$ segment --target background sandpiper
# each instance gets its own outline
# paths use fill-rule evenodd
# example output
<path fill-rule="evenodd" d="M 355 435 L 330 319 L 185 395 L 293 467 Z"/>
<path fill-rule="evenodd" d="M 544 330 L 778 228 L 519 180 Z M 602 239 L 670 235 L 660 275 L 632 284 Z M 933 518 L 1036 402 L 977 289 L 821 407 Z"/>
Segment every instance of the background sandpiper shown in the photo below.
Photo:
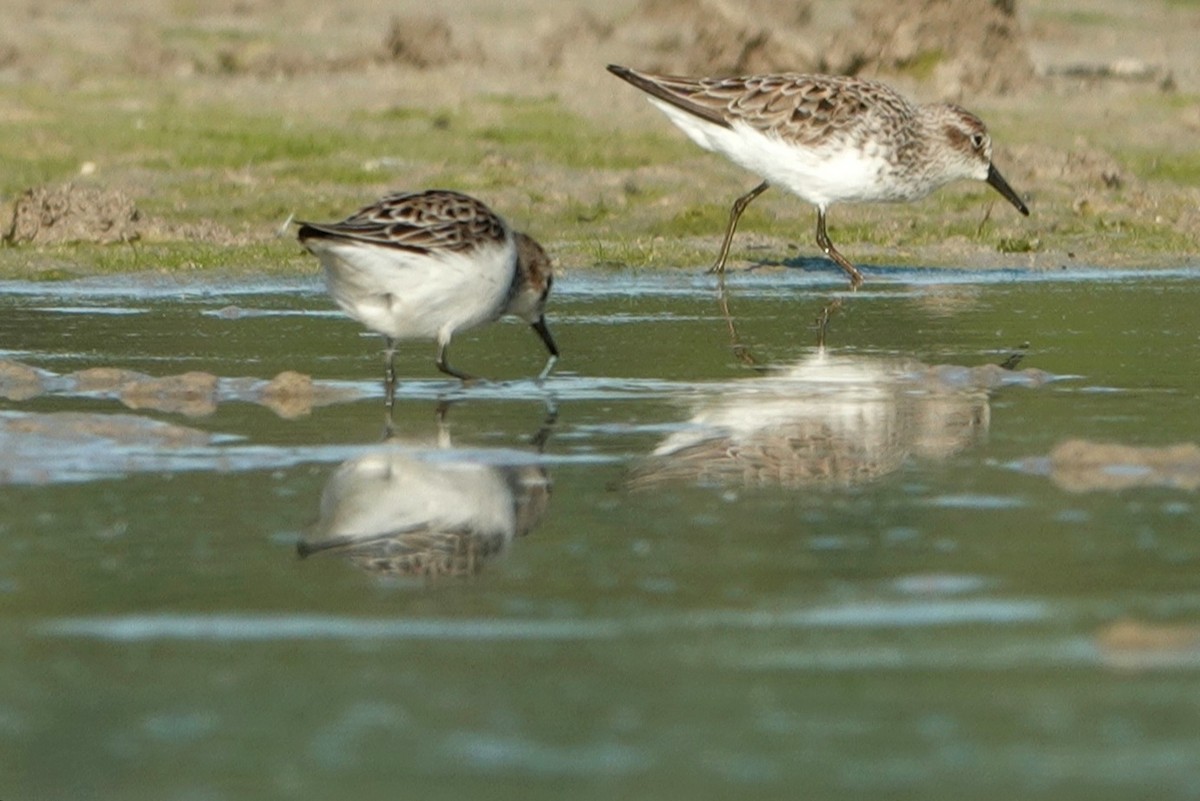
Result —
<path fill-rule="evenodd" d="M 730 78 L 689 78 L 650 74 L 611 64 L 607 70 L 647 93 L 650 100 L 699 146 L 721 154 L 765 180 L 734 201 L 719 254 L 710 271 L 723 272 L 736 225 L 746 206 L 775 183 L 817 206 L 817 242 L 823 252 L 848 274 L 854 289 L 864 281 L 859 270 L 836 249 L 826 233 L 826 210 L 835 202 L 913 201 L 958 178 L 983 180 L 993 186 L 1025 216 L 1030 212 L 992 163 L 992 141 L 981 119 L 954 104 L 914 104 L 883 83 L 842 76 L 785 74 Z"/>

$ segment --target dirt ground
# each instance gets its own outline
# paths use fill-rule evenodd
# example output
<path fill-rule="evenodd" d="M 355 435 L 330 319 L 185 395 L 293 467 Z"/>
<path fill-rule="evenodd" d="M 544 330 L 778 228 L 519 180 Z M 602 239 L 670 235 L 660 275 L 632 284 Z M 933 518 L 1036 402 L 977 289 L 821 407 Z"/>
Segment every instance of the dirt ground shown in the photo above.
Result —
<path fill-rule="evenodd" d="M 992 126 L 998 166 L 1030 203 L 1034 216 L 1022 220 L 983 185 L 950 188 L 917 205 L 837 207 L 830 215 L 831 232 L 844 253 L 868 262 L 1034 267 L 1188 263 L 1200 244 L 1200 47 L 1200 1 L 1081 0 L 1066 9 L 1051 0 L 659 1 L 614 3 L 452 0 L 436 4 L 366 0 L 344 7 L 308 0 L 141 0 L 15 0 L 0 30 L 0 117 L 10 129 L 0 155 L 11 168 L 0 179 L 0 274 L 43 276 L 146 267 L 146 254 L 167 268 L 310 269 L 311 261 L 276 236 L 286 216 L 338 217 L 389 189 L 442 185 L 474 192 L 544 241 L 567 267 L 692 265 L 711 257 L 729 203 L 756 179 L 692 145 L 635 91 L 603 70 L 608 62 L 693 75 L 819 70 L 881 78 L 920 100 L 952 99 L 979 113 Z M 801 201 L 773 191 L 755 204 L 733 249 L 740 264 L 814 256 L 812 212 Z M 131 242 L 142 246 L 140 258 L 126 258 Z"/>

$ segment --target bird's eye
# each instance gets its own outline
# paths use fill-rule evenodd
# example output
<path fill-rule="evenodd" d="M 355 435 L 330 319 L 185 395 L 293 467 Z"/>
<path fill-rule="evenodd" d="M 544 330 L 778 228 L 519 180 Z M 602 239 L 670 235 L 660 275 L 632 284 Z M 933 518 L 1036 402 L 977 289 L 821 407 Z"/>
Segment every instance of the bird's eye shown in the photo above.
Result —
<path fill-rule="evenodd" d="M 973 133 L 970 138 L 970 142 L 973 148 L 977 150 L 981 149 L 984 144 L 985 138 L 982 133 Z"/>

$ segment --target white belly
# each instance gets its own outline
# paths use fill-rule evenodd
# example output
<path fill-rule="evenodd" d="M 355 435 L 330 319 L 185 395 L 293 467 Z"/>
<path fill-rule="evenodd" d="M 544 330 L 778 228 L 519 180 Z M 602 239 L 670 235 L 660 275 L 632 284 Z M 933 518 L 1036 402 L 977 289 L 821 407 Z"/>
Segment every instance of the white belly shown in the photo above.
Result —
<path fill-rule="evenodd" d="M 727 128 L 708 122 L 667 103 L 651 99 L 667 116 L 697 144 L 708 150 L 719 153 L 751 172 L 819 207 L 825 208 L 836 202 L 888 200 L 888 187 L 879 180 L 888 165 L 881 155 L 852 147 L 833 147 L 822 150 L 791 144 L 777 137 L 765 134 L 743 123 Z"/>
<path fill-rule="evenodd" d="M 415 339 L 434 338 L 446 341 L 456 332 L 494 321 L 503 314 L 514 276 L 515 257 L 512 243 L 463 254 L 445 253 L 434 255 L 413 254 L 372 245 L 325 242 L 317 254 L 325 270 L 328 290 L 341 309 L 371 330 L 395 339 Z"/>

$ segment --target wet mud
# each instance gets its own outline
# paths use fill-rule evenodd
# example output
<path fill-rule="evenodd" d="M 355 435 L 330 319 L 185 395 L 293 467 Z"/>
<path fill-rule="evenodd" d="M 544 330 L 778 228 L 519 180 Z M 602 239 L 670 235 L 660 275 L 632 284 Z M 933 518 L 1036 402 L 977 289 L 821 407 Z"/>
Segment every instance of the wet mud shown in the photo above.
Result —
<path fill-rule="evenodd" d="M 177 375 L 156 377 L 118 367 L 95 367 L 63 375 L 10 360 L 0 360 L 0 397 L 12 400 L 29 400 L 45 394 L 67 396 L 80 395 L 117 400 L 129 409 L 175 413 L 191 417 L 203 417 L 215 414 L 220 403 L 247 402 L 259 404 L 287 419 L 308 416 L 315 408 L 357 399 L 362 395 L 355 389 L 326 382 L 314 382 L 311 376 L 294 371 L 284 371 L 268 380 L 249 377 L 223 378 L 208 372 L 192 371 Z"/>

